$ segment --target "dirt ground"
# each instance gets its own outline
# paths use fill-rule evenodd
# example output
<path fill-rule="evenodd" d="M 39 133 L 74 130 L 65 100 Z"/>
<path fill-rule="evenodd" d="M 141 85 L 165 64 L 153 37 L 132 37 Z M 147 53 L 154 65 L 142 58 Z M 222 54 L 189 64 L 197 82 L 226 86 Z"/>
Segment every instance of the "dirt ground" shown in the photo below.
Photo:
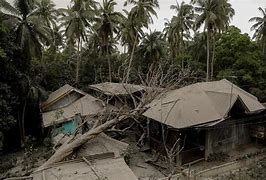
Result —
<path fill-rule="evenodd" d="M 136 143 L 132 137 L 135 137 L 133 136 L 129 136 L 121 141 L 125 142 L 129 144 L 129 150 L 126 159 L 128 165 L 135 175 L 141 180 L 147 180 L 145 179 L 152 180 L 157 179 L 163 177 L 165 177 L 165 175 L 157 168 L 155 166 L 148 163 L 146 161 L 151 159 L 153 158 L 151 153 L 149 152 L 141 152 L 139 147 L 138 149 L 137 145 L 136 147 Z"/>
<path fill-rule="evenodd" d="M 0 156 L 0 179 L 3 179 L 9 177 L 26 176 L 31 174 L 35 169 L 41 165 L 51 156 L 52 152 L 51 147 L 38 144 L 30 144 L 32 145 L 27 145 L 24 149 L 17 152 L 12 153 L 8 154 L 3 154 L 5 155 Z"/>

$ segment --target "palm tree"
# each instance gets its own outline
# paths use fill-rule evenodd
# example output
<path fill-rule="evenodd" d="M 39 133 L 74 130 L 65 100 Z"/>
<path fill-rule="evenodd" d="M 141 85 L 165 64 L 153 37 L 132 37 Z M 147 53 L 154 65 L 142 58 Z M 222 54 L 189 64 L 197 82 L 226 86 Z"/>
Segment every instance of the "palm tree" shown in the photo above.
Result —
<path fill-rule="evenodd" d="M 110 58 L 111 52 L 109 48 L 109 47 L 114 41 L 114 37 L 115 33 L 117 35 L 119 31 L 119 24 L 122 22 L 123 16 L 120 12 L 116 12 L 114 11 L 114 7 L 117 3 L 113 0 L 103 0 L 103 2 L 98 11 L 99 15 L 96 19 L 96 23 L 94 27 L 98 35 L 101 42 L 100 41 L 101 51 L 102 53 L 105 57 L 108 56 L 109 76 L 109 80 L 111 83 L 112 79 L 111 66 Z"/>
<path fill-rule="evenodd" d="M 79 82 L 79 68 L 81 60 L 81 55 L 82 41 L 87 41 L 87 33 L 89 28 L 90 30 L 91 26 L 91 21 L 92 21 L 96 11 L 95 12 L 96 5 L 97 3 L 91 0 L 90 1 L 86 0 L 73 0 L 71 1 L 73 5 L 67 9 L 60 9 L 59 12 L 60 10 L 62 16 L 60 19 L 62 22 L 61 26 L 65 26 L 65 34 L 70 44 L 77 45 L 77 54 L 76 69 L 76 73 L 75 82 L 77 86 Z"/>
<path fill-rule="evenodd" d="M 18 0 L 14 1 L 13 6 L 4 0 L 0 0 L 0 7 L 6 11 L 0 13 L 4 16 L 4 23 L 15 32 L 16 36 L 16 41 L 23 53 L 27 61 L 25 64 L 29 65 L 32 58 L 32 56 L 40 56 L 42 53 L 42 48 L 43 42 L 50 42 L 48 35 L 49 34 L 47 26 L 34 14 L 35 5 L 34 1 L 30 0 Z"/>
<path fill-rule="evenodd" d="M 23 95 L 27 94 L 25 97 L 21 95 L 21 117 L 18 121 L 21 139 L 22 146 L 25 141 L 25 129 L 24 125 L 25 111 L 28 99 L 32 97 L 32 91 L 36 90 L 33 85 L 29 82 L 31 81 L 29 77 L 25 72 L 27 72 L 31 63 L 32 57 L 40 57 L 42 53 L 42 48 L 44 43 L 50 42 L 50 39 L 48 37 L 49 33 L 48 28 L 34 13 L 36 9 L 35 1 L 31 0 L 15 0 L 12 5 L 4 0 L 0 0 L 0 7 L 2 11 L 0 13 L 4 20 L 3 22 L 15 33 L 15 40 L 18 45 L 19 46 L 26 61 L 23 63 L 21 71 L 17 71 L 21 78 L 20 82 L 25 85 L 25 88 L 20 89 L 20 91 Z M 27 77 L 27 80 L 24 80 L 23 77 Z M 17 86 L 21 87 L 20 85 Z"/>
<path fill-rule="evenodd" d="M 259 42 L 261 42 L 262 47 L 262 51 L 264 55 L 265 53 L 266 41 L 266 8 L 264 9 L 263 10 L 260 6 L 259 9 L 260 13 L 261 11 L 262 17 L 252 17 L 249 21 L 249 22 L 253 22 L 255 23 L 251 28 L 252 31 L 255 30 L 255 32 L 253 36 L 253 39 L 255 39 Z"/>
<path fill-rule="evenodd" d="M 134 46 L 135 42 L 134 44 L 135 41 L 137 45 L 143 35 L 144 37 L 144 33 L 141 27 L 134 21 L 130 21 L 129 18 L 129 12 L 125 10 L 124 11 L 127 17 L 123 17 L 120 26 L 120 31 L 117 38 L 121 40 L 121 44 L 124 48 L 124 50 L 127 49 L 129 55 L 133 50 Z M 124 52 L 126 52 L 125 50 Z"/>
<path fill-rule="evenodd" d="M 198 62 L 203 59 L 206 58 L 206 50 L 207 52 L 206 45 L 206 34 L 204 33 L 195 32 L 194 35 L 193 39 L 191 44 L 190 44 L 188 49 L 189 49 L 191 56 L 192 54 L 193 60 L 194 60 Z"/>
<path fill-rule="evenodd" d="M 126 82 L 128 82 L 129 74 L 130 74 L 131 66 L 135 49 L 138 43 L 139 43 L 140 35 L 143 32 L 139 31 L 139 30 L 143 28 L 148 28 L 148 24 L 153 23 L 152 15 L 157 17 L 157 13 L 154 9 L 159 7 L 158 1 L 156 0 L 127 0 L 124 5 L 126 6 L 128 3 L 134 5 L 128 14 L 127 22 L 128 21 L 125 26 L 127 30 L 121 32 L 126 32 L 128 33 L 129 28 L 133 28 L 130 32 L 133 34 L 127 34 L 127 35 L 131 40 L 133 36 L 133 42 L 132 40 L 129 47 L 133 47 L 127 50 L 131 54 L 130 57 L 128 68 L 126 76 Z"/>
<path fill-rule="evenodd" d="M 56 10 L 55 8 L 55 4 L 50 0 L 38 0 L 40 1 L 36 1 L 36 8 L 33 13 L 35 15 L 41 18 L 44 22 L 49 28 L 52 28 L 56 26 L 56 21 L 58 14 L 57 8 Z"/>
<path fill-rule="evenodd" d="M 171 4 L 170 9 L 176 10 L 177 16 L 173 16 L 170 25 L 168 32 L 166 28 L 166 31 L 170 34 L 166 35 L 168 36 L 168 40 L 171 45 L 172 49 L 172 52 L 174 52 L 173 48 L 174 49 L 177 47 L 178 52 L 182 59 L 182 70 L 184 64 L 183 60 L 184 42 L 184 38 L 189 39 L 190 37 L 190 30 L 192 29 L 194 22 L 194 15 L 193 6 L 186 3 L 182 1 L 183 2 L 179 5 L 178 1 L 176 5 L 172 5 Z M 176 55 L 172 56 L 175 57 Z"/>
<path fill-rule="evenodd" d="M 146 33 L 139 47 L 138 46 L 138 50 L 141 54 L 144 59 L 145 60 L 151 63 L 155 63 L 159 62 L 162 57 L 164 56 L 165 48 L 165 40 L 162 33 L 158 31 L 153 31 L 155 32 Z"/>
<path fill-rule="evenodd" d="M 204 25 L 204 32 L 206 32 L 207 40 L 207 60 L 206 81 L 209 81 L 210 69 L 209 71 L 210 65 L 210 55 L 211 49 L 213 54 L 212 67 L 213 67 L 214 56 L 215 50 L 215 41 L 214 37 L 216 32 L 221 32 L 227 29 L 228 26 L 233 15 L 234 15 L 234 11 L 231 5 L 228 1 L 229 0 L 195 0 L 192 2 L 198 5 L 194 8 L 196 12 L 200 13 L 197 17 L 195 23 L 195 28 L 198 29 L 203 25 Z"/>

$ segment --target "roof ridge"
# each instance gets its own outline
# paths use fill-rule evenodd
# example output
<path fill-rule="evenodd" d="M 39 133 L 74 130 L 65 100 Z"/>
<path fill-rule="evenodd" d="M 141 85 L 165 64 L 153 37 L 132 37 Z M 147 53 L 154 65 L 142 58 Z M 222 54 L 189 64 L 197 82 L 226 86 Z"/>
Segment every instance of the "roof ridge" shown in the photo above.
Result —
<path fill-rule="evenodd" d="M 255 100 L 257 100 L 259 99 L 255 96 L 251 94 L 239 87 L 235 84 L 224 78 L 225 79 L 219 80 L 225 82 L 228 84 L 232 85 L 233 83 L 234 87 L 235 88 L 243 93 L 251 98 Z"/>

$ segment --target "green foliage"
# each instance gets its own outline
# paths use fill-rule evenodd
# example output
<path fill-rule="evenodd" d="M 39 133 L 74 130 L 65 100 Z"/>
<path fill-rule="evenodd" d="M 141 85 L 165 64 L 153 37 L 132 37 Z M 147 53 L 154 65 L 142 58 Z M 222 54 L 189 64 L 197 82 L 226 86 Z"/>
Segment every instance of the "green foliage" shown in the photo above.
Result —
<path fill-rule="evenodd" d="M 81 86 L 85 87 L 89 84 L 93 84 L 103 82 L 109 81 L 108 63 L 107 58 L 109 57 L 99 55 L 100 54 L 96 52 L 98 51 L 92 51 L 89 47 L 88 49 L 84 49 L 84 51 L 82 55 L 82 59 L 84 59 L 81 65 Z M 111 65 L 112 73 L 112 81 L 115 82 L 121 82 L 121 77 L 117 73 L 122 69 L 120 69 L 125 59 L 125 57 L 124 56 L 117 53 L 113 53 L 109 58 L 112 63 Z"/>
<path fill-rule="evenodd" d="M 0 82 L 0 132 L 8 131 L 8 130 L 16 125 L 16 121 L 14 115 L 14 106 L 15 108 L 18 102 L 16 96 L 12 93 L 11 88 L 11 87 L 4 83 Z"/>
<path fill-rule="evenodd" d="M 262 55 L 260 50 L 257 44 L 251 41 L 247 34 L 241 34 L 241 32 L 238 28 L 234 27 L 230 27 L 228 31 L 221 35 L 219 40 L 216 44 L 216 52 L 215 73 L 217 76 L 217 78 L 227 78 L 230 80 L 232 76 L 236 76 L 236 83 L 241 87 L 252 92 L 253 87 L 259 87 L 254 92 L 258 94 L 262 98 L 264 97 L 263 92 L 264 94 L 266 82 L 264 77 L 265 73 L 265 65 L 262 59 Z"/>
<path fill-rule="evenodd" d="M 256 39 L 259 44 L 261 45 L 264 56 L 266 59 L 266 53 L 265 55 L 266 47 L 266 8 L 264 9 L 263 9 L 260 7 L 258 8 L 262 16 L 263 17 L 253 17 L 248 21 L 256 23 L 251 27 L 251 30 L 255 30 L 255 32 L 253 36 L 253 39 Z"/>
<path fill-rule="evenodd" d="M 14 39 L 10 33 L 8 33 L 7 29 L 1 22 L 0 29 L 0 131 L 5 132 L 12 128 L 16 123 L 15 117 L 16 115 L 15 111 L 17 107 L 18 103 L 18 95 L 13 92 L 14 91 L 12 87 L 13 87 L 17 78 L 18 78 L 17 73 L 17 69 L 19 69 L 19 66 L 16 67 L 17 63 L 18 62 L 14 62 L 14 58 L 16 57 L 17 49 L 13 42 L 11 41 Z M 15 59 L 19 62 L 20 60 L 19 58 Z"/>

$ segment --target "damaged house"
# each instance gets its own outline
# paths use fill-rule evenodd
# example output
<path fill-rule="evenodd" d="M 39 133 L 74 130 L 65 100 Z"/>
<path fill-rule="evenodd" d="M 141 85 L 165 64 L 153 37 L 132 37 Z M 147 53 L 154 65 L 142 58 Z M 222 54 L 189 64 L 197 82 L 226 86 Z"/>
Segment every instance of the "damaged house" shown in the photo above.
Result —
<path fill-rule="evenodd" d="M 31 179 L 92 179 L 129 179 L 136 180 L 137 178 L 127 165 L 123 158 L 124 154 L 128 147 L 128 144 L 114 139 L 102 133 L 90 141 L 89 141 L 81 146 L 65 160 L 51 165 L 44 169 L 39 169 L 26 178 Z M 43 123 L 43 127 L 51 129 L 53 138 L 54 148 L 61 144 L 62 145 L 70 140 L 73 136 L 78 133 L 82 134 L 81 128 L 86 122 L 86 121 L 94 123 L 97 118 L 100 118 L 100 115 L 106 113 L 108 114 L 117 109 L 110 105 L 106 105 L 103 101 L 85 93 L 69 85 L 65 85 L 49 95 L 49 98 L 41 104 Z M 87 131 L 91 128 L 88 126 Z"/>
<path fill-rule="evenodd" d="M 115 109 L 110 105 L 106 105 L 100 100 L 90 95 L 67 84 L 51 93 L 46 101 L 41 104 L 41 110 L 43 122 L 43 127 L 47 128 L 51 126 L 55 134 L 63 133 L 64 134 L 74 134 L 77 127 L 81 124 L 84 117 L 88 117 L 92 118 L 103 112 L 109 112 Z"/>
<path fill-rule="evenodd" d="M 107 82 L 98 84 L 90 85 L 89 84 L 89 88 L 92 94 L 96 94 L 97 97 L 100 97 L 110 104 L 118 108 L 118 109 L 122 108 L 127 110 L 130 109 L 135 108 L 141 98 L 142 98 L 145 91 L 150 90 L 151 88 L 144 86 L 125 83 L 118 83 Z"/>
<path fill-rule="evenodd" d="M 176 162 L 180 164 L 184 164 L 202 159 L 207 159 L 211 153 L 227 152 L 243 144 L 251 142 L 250 124 L 254 123 L 261 117 L 260 112 L 264 111 L 265 107 L 258 101 L 256 97 L 233 84 L 224 78 L 223 80 L 218 81 L 197 83 L 175 90 L 168 91 L 161 94 L 147 106 L 148 110 L 143 114 L 150 122 L 148 131 L 150 139 L 150 143 L 153 148 L 159 151 L 165 151 L 172 148 L 175 145 L 178 149 L 175 155 Z"/>

